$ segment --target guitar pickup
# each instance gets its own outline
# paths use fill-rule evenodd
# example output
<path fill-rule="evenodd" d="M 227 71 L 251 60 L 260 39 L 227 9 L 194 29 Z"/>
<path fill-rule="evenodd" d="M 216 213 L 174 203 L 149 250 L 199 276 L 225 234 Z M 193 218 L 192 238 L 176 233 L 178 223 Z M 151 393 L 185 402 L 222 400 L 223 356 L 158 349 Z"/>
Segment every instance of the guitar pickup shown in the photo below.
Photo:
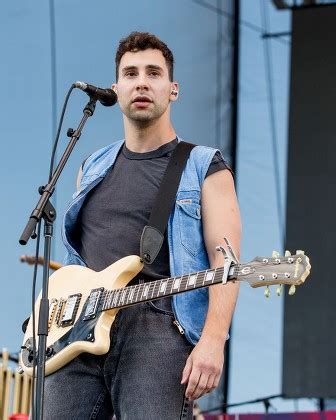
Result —
<path fill-rule="evenodd" d="M 61 324 L 62 327 L 73 325 L 75 321 L 79 305 L 81 298 L 82 295 L 79 293 L 80 294 L 70 295 L 66 301 L 63 313 Z"/>
<path fill-rule="evenodd" d="M 95 318 L 100 298 L 104 290 L 104 288 L 98 288 L 100 289 L 95 289 L 91 290 L 88 300 L 83 319 L 84 321 L 90 319 Z"/>

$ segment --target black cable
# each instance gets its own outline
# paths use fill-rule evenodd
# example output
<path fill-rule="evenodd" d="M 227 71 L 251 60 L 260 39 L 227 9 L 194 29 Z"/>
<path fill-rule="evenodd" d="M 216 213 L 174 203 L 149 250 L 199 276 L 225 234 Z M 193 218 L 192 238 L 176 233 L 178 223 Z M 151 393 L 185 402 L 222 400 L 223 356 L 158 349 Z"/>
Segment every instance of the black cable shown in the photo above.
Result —
<path fill-rule="evenodd" d="M 234 19 L 234 16 L 228 12 L 225 11 L 215 6 L 209 4 L 201 0 L 192 0 L 192 2 L 201 6 L 224 16 L 230 19 Z M 239 19 L 239 24 L 248 28 L 263 35 L 264 34 L 264 30 L 258 26 L 250 22 L 243 20 Z M 280 38 L 275 38 L 275 40 L 285 45 L 290 45 L 290 42 Z"/>
<path fill-rule="evenodd" d="M 33 363 L 32 370 L 33 368 L 32 381 L 32 391 L 31 395 L 32 413 L 35 413 L 34 407 L 35 407 L 35 387 L 36 353 L 36 330 L 35 325 L 36 319 L 35 308 L 35 304 L 36 296 L 35 298 L 36 290 L 36 285 L 37 273 L 38 263 L 39 249 L 41 233 L 41 221 L 38 222 L 37 231 L 36 247 L 35 254 L 35 260 L 33 277 L 32 296 L 32 324 L 33 346 Z"/>
<path fill-rule="evenodd" d="M 51 115 L 52 119 L 51 130 L 51 138 L 53 139 L 55 135 L 56 131 L 57 117 L 57 89 L 56 66 L 56 36 L 55 13 L 55 7 L 54 0 L 49 0 L 49 4 L 50 38 L 50 50 L 51 84 Z M 56 209 L 57 205 L 57 195 L 55 190 L 53 197 L 53 205 Z M 52 250 L 51 258 L 54 259 L 55 247 Z"/>
<path fill-rule="evenodd" d="M 272 70 L 272 65 L 271 52 L 269 46 L 269 40 L 264 38 L 264 47 L 265 69 L 267 81 L 269 113 L 270 119 L 271 134 L 273 157 L 274 170 L 275 182 L 276 198 L 279 226 L 279 231 L 283 247 L 285 243 L 285 238 L 283 214 L 282 203 L 280 179 L 280 173 L 278 151 L 275 109 L 273 89 Z M 267 33 L 269 25 L 266 7 L 266 3 L 264 0 L 260 0 L 260 7 L 262 18 L 262 22 L 265 30 Z"/>
<path fill-rule="evenodd" d="M 66 96 L 66 98 L 63 106 L 61 115 L 57 131 L 56 136 L 53 147 L 51 156 L 49 174 L 49 183 L 53 175 L 54 161 L 57 147 L 61 129 L 62 127 L 64 116 L 68 101 L 73 89 L 75 88 L 75 84 L 72 84 Z"/>
<path fill-rule="evenodd" d="M 214 142 L 216 148 L 221 149 L 221 116 L 222 92 L 222 44 L 223 44 L 222 40 L 223 36 L 222 31 L 222 15 L 217 13 L 217 37 L 216 60 L 216 106 L 215 129 L 215 144 Z M 222 0 L 217 0 L 217 6 L 219 10 L 222 5 Z"/>
<path fill-rule="evenodd" d="M 55 134 L 56 130 L 56 120 L 57 114 L 56 110 L 57 102 L 57 91 L 56 68 L 56 40 L 55 17 L 55 13 L 54 0 L 49 0 L 49 9 L 50 31 L 50 51 L 51 73 L 51 88 L 52 120 L 52 138 Z"/>

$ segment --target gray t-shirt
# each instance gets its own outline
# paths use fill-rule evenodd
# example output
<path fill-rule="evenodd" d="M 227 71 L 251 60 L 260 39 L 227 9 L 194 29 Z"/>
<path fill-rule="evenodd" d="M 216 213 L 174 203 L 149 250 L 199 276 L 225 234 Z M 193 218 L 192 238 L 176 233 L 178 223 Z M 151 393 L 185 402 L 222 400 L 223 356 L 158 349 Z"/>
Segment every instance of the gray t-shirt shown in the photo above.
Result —
<path fill-rule="evenodd" d="M 144 153 L 131 152 L 124 144 L 118 155 L 114 165 L 99 184 L 89 192 L 80 212 L 76 227 L 77 244 L 80 255 L 89 268 L 99 271 L 123 257 L 134 254 L 139 256 L 141 234 L 144 227 L 148 222 L 151 210 L 163 175 L 166 169 L 170 157 L 177 143 L 177 138 L 153 151 Z M 158 255 L 153 264 L 145 266 L 139 277 L 148 280 L 170 277 L 168 242 L 165 234 L 165 239 Z M 216 171 L 228 168 L 220 154 L 216 154 L 209 168 L 207 176 Z"/>

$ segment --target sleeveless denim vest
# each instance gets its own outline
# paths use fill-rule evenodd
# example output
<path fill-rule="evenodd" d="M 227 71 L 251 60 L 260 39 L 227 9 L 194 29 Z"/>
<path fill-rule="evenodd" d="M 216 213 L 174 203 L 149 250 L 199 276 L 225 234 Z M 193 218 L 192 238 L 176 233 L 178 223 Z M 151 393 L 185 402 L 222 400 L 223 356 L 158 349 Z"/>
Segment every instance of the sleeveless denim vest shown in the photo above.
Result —
<path fill-rule="evenodd" d="M 209 263 L 202 232 L 200 197 L 201 189 L 206 174 L 213 157 L 217 150 L 209 147 L 197 146 L 192 150 L 181 178 L 176 198 L 176 202 L 169 219 L 167 230 L 171 276 L 175 276 L 208 269 Z M 79 212 L 88 192 L 100 182 L 114 163 L 118 153 L 124 142 L 122 140 L 99 150 L 92 154 L 85 162 L 79 191 L 75 193 L 63 217 L 62 228 L 62 238 L 67 251 L 64 263 L 66 265 L 70 264 L 85 265 L 75 248 L 75 244 L 71 237 Z M 208 307 L 208 288 L 203 288 L 172 296 L 172 306 L 175 317 L 182 327 L 186 337 L 193 345 L 198 342 L 204 325 Z"/>

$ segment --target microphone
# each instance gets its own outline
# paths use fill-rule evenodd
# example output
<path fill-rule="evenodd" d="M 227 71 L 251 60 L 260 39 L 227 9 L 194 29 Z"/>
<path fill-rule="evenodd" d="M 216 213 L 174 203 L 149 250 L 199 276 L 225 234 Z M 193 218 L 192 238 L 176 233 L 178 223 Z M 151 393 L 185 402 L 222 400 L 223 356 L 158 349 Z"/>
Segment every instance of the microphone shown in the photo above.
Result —
<path fill-rule="evenodd" d="M 89 96 L 94 98 L 98 100 L 103 106 L 107 106 L 107 107 L 115 105 L 117 101 L 117 94 L 111 89 L 107 88 L 103 89 L 86 83 L 84 82 L 78 81 L 74 83 L 75 87 L 80 89 L 87 93 Z"/>

